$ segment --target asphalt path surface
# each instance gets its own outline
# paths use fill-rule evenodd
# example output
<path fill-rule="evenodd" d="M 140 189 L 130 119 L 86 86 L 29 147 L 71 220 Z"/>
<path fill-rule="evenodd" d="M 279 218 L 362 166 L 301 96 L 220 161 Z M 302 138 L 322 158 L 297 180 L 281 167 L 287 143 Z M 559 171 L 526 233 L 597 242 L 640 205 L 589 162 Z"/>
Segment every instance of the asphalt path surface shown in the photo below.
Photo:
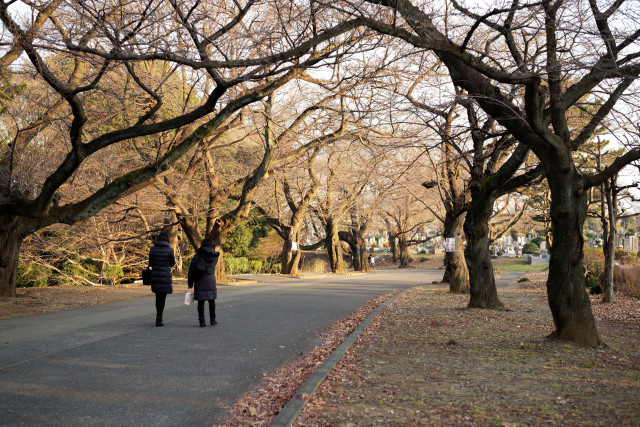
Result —
<path fill-rule="evenodd" d="M 165 327 L 155 327 L 154 297 L 54 313 L 0 320 L 0 425 L 66 425 L 211 426 L 246 391 L 260 382 L 261 378 L 285 362 L 293 360 L 319 344 L 319 336 L 335 321 L 343 318 L 377 296 L 440 279 L 442 271 L 384 270 L 368 274 L 334 275 L 300 279 L 257 275 L 258 284 L 219 287 L 217 306 L 218 326 L 197 327 L 196 305 L 183 305 L 183 293 L 168 295 L 164 318 Z"/>
<path fill-rule="evenodd" d="M 183 293 L 168 295 L 164 318 L 165 327 L 155 328 L 155 310 L 153 297 L 67 311 L 0 320 L 0 425 L 180 425 L 203 426 L 213 424 L 237 398 L 280 365 L 309 351 L 319 343 L 319 335 L 333 323 L 380 295 L 437 280 L 443 273 L 393 270 L 361 275 L 329 275 L 302 279 L 260 276 L 256 285 L 220 286 L 217 307 L 218 326 L 197 327 L 196 305 L 183 305 Z"/>

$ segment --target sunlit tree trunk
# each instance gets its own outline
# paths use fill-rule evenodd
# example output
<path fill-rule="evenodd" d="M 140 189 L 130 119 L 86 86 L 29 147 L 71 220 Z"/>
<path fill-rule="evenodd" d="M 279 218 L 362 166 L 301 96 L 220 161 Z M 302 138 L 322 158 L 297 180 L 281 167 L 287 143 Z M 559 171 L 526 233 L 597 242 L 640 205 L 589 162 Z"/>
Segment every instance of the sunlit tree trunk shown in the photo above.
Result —
<path fill-rule="evenodd" d="M 335 273 L 346 273 L 346 269 L 344 265 L 343 256 L 343 252 L 339 236 L 337 224 L 336 224 L 334 218 L 326 219 L 326 231 L 327 235 L 325 239 L 325 245 L 327 252 L 331 269 Z"/>
<path fill-rule="evenodd" d="M 224 261 L 224 251 L 222 245 L 222 236 L 218 233 L 208 236 L 213 239 L 214 243 L 214 250 L 218 252 L 219 254 L 218 260 L 216 266 L 215 273 L 216 281 L 223 282 L 227 281 L 227 279 Z"/>
<path fill-rule="evenodd" d="M 462 246 L 464 214 L 455 216 L 450 215 L 448 211 L 445 220 L 445 230 L 443 234 L 443 238 L 452 238 L 456 239 L 456 247 L 454 252 L 446 252 L 444 261 L 445 265 L 445 272 L 443 278 L 443 283 L 449 283 L 451 293 L 464 294 L 469 292 L 469 283 L 467 267 Z"/>
<path fill-rule="evenodd" d="M 369 272 L 372 270 L 369 264 L 368 257 L 369 254 L 366 250 L 366 245 L 363 239 L 357 246 L 357 254 L 356 259 L 358 259 L 359 265 L 359 270 L 355 271 Z"/>
<path fill-rule="evenodd" d="M 288 237 L 284 243 L 280 258 L 281 260 L 281 274 L 292 275 L 297 275 L 299 272 L 299 267 L 302 256 L 302 251 L 300 248 L 300 230 L 302 223 L 301 221 L 294 226 L 288 227 L 283 227 Z M 292 249 L 295 243 L 296 249 Z"/>
<path fill-rule="evenodd" d="M 365 236 L 360 229 L 352 229 L 347 232 L 340 232 L 339 235 L 342 241 L 344 241 L 348 244 L 352 254 L 353 266 L 354 271 L 358 271 L 367 272 L 371 271 L 368 261 L 368 255 L 366 248 Z"/>
<path fill-rule="evenodd" d="M 401 234 L 398 238 L 399 257 L 400 261 L 400 268 L 408 268 L 409 264 L 413 259 L 409 251 L 409 246 L 405 234 Z"/>
<path fill-rule="evenodd" d="M 180 228 L 179 224 L 170 224 L 178 221 L 174 213 L 173 215 L 172 213 L 171 218 L 166 218 L 165 223 L 166 230 L 169 235 L 169 244 L 174 250 L 176 261 L 175 269 L 177 273 L 181 274 L 183 269 L 183 260 L 179 236 Z"/>

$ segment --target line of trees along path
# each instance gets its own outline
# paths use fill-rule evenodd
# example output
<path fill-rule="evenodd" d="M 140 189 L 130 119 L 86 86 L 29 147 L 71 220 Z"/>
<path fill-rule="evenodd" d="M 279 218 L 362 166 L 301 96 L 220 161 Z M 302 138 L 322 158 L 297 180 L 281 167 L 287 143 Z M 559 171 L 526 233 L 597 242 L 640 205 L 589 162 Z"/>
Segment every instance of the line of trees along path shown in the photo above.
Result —
<path fill-rule="evenodd" d="M 12 2 L 0 2 L 0 18 L 11 43 L 10 50 L 2 52 L 3 91 L 9 96 L 13 89 L 16 104 L 22 92 L 42 90 L 48 95 L 42 98 L 40 108 L 30 112 L 30 117 L 11 126 L 2 157 L 3 173 L 0 213 L 0 296 L 15 296 L 19 250 L 26 236 L 55 223 L 73 224 L 86 219 L 125 196 L 152 184 L 194 147 L 213 135 L 238 111 L 273 94 L 276 90 L 299 76 L 305 69 L 336 57 L 337 49 L 345 49 L 358 38 L 347 34 L 358 25 L 353 21 L 335 23 L 324 19 L 322 11 L 295 8 L 282 11 L 277 2 L 231 2 L 201 3 L 192 8 L 174 1 L 147 1 L 123 4 L 99 2 L 54 1 L 42 7 L 32 6 L 34 22 L 24 20 L 24 11 L 12 9 Z M 151 136 L 193 126 L 192 130 L 164 147 L 146 147 L 148 161 L 137 163 L 100 185 L 84 183 L 84 190 L 73 194 L 64 191 L 84 168 L 99 168 L 113 153 L 135 144 L 148 144 Z M 56 151 L 36 176 L 21 173 L 17 165 L 21 154 L 35 151 L 43 141 Z M 180 71 L 192 86 L 192 96 L 175 106 L 172 76 Z M 158 80 L 152 80 L 144 68 L 149 62 L 165 70 Z M 61 123 L 56 136 L 47 135 L 56 123 Z M 294 24 L 303 20 L 310 24 L 301 28 Z M 265 16 L 265 21 L 255 21 L 252 16 Z M 254 182 L 248 180 L 244 188 L 251 188 Z M 247 207 L 241 206 L 238 213 L 242 216 Z M 96 188 L 87 194 L 86 188 Z"/>
<path fill-rule="evenodd" d="M 552 336 L 590 346 L 604 344 L 597 331 L 584 283 L 582 228 L 586 219 L 587 189 L 599 185 L 626 165 L 640 158 L 640 148 L 634 146 L 603 171 L 588 175 L 580 172 L 573 160 L 572 153 L 576 148 L 588 141 L 616 105 L 625 101 L 625 93 L 632 90 L 640 72 L 638 61 L 638 22 L 625 15 L 633 5 L 617 2 L 609 5 L 606 10 L 600 10 L 597 1 L 543 1 L 534 5 L 512 2 L 511 6 L 480 16 L 454 2 L 457 18 L 469 25 L 459 41 L 450 37 L 436 17 L 444 18 L 407 0 L 370 0 L 371 5 L 379 4 L 389 8 L 388 19 L 368 19 L 368 26 L 403 39 L 417 47 L 431 50 L 446 66 L 455 84 L 468 92 L 489 115 L 493 117 L 516 139 L 530 148 L 541 161 L 551 192 L 551 217 L 553 238 L 547 292 L 555 326 Z M 598 109 L 587 124 L 578 129 L 572 129 L 567 114 L 572 107 L 594 92 L 598 88 Z M 615 31 L 614 19 L 631 19 L 633 24 L 629 31 Z M 541 23 L 534 33 L 519 30 L 529 19 Z M 576 62 L 571 54 L 574 49 L 587 50 Z M 531 42 L 543 44 L 544 49 L 539 52 L 529 48 Z M 518 90 L 522 93 L 517 103 L 510 99 L 509 94 Z M 580 30 L 575 37 L 568 37 L 568 32 L 574 33 L 577 24 Z M 475 50 L 477 42 L 486 44 L 483 50 Z M 396 24 L 398 15 L 402 17 L 406 26 Z M 501 46 L 495 50 L 489 48 L 492 44 Z M 585 8 L 584 16 L 577 14 Z M 590 48 L 596 42 L 598 49 Z"/>
<path fill-rule="evenodd" d="M 352 231 L 365 230 L 370 218 L 355 208 L 357 196 L 368 193 L 375 163 L 349 184 L 335 166 L 355 159 L 354 152 L 372 144 L 391 149 L 381 156 L 391 158 L 401 150 L 415 150 L 410 136 L 419 123 L 400 111 L 404 104 L 391 96 L 381 101 L 396 73 L 451 90 L 437 93 L 418 85 L 412 86 L 410 103 L 445 119 L 431 137 L 440 138 L 445 173 L 461 181 L 452 183 L 451 230 L 465 231 L 471 307 L 499 308 L 488 250 L 488 222 L 498 197 L 544 174 L 549 187 L 552 240 L 547 290 L 555 327 L 550 336 L 589 346 L 602 345 L 584 286 L 583 236 L 589 189 L 608 185 L 623 168 L 640 159 L 637 94 L 640 69 L 640 21 L 633 2 L 602 3 L 595 0 L 546 0 L 530 4 L 515 0 L 485 10 L 472 3 L 438 1 L 422 4 L 408 0 L 371 0 L 303 5 L 284 0 L 199 2 L 189 7 L 173 0 L 121 4 L 57 0 L 29 6 L 30 15 L 9 2 L 0 2 L 0 18 L 8 43 L 0 50 L 1 118 L 5 125 L 0 162 L 0 296 L 15 296 L 19 250 L 25 237 L 53 224 L 77 224 L 136 192 L 153 186 L 163 193 L 173 226 L 180 225 L 195 248 L 203 234 L 215 238 L 220 248 L 228 231 L 247 217 L 256 204 L 268 199 L 263 188 L 275 169 L 310 161 L 326 165 L 319 177 L 309 168 L 308 176 L 323 185 L 294 203 L 290 193 L 286 196 L 292 211 L 313 212 L 322 225 L 333 272 L 344 271 L 339 232 L 350 217 Z M 262 129 L 237 139 L 260 146 L 238 180 L 221 182 L 212 147 L 226 147 L 239 125 Z M 621 154 L 589 174 L 574 161 L 574 153 L 613 124 L 625 135 L 627 144 Z M 208 203 L 204 215 L 188 206 L 176 189 L 192 178 L 206 180 Z M 283 119 L 296 105 L 273 110 L 288 94 L 325 92 L 317 101 L 295 119 Z M 460 122 L 454 106 L 465 112 L 472 150 L 466 152 L 449 130 Z M 301 219 L 292 217 L 290 222 L 277 224 L 290 243 L 300 239 Z M 361 235 L 353 234 L 350 244 L 362 256 Z M 466 277 L 454 280 L 455 291 L 467 291 Z M 462 158 L 466 169 L 457 172 L 453 157 Z M 287 270 L 295 271 L 295 258 L 286 259 Z M 304 85 L 312 80 L 317 87 L 312 92 Z M 538 158 L 539 168 L 533 168 L 532 153 Z M 182 159 L 191 157 L 191 170 Z"/>

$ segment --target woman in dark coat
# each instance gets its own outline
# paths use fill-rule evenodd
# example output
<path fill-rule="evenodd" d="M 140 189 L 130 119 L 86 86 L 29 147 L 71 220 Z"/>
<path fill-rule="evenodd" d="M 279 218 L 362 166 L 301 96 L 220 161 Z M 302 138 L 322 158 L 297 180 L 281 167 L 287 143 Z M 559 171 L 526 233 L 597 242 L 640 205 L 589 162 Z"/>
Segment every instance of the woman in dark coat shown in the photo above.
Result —
<path fill-rule="evenodd" d="M 156 295 L 156 309 L 157 313 L 156 320 L 156 327 L 164 326 L 162 319 L 163 312 L 165 305 L 166 295 L 172 293 L 173 289 L 172 284 L 172 268 L 175 264 L 174 250 L 169 246 L 169 235 L 165 232 L 161 232 L 157 237 L 154 246 L 150 248 L 149 259 L 149 265 L 152 270 L 152 282 L 151 289 Z"/>
<path fill-rule="evenodd" d="M 194 299 L 198 302 L 197 307 L 200 327 L 206 326 L 204 309 L 205 301 L 209 302 L 210 325 L 217 325 L 215 309 L 215 300 L 217 297 L 217 291 L 215 273 L 216 265 L 218 261 L 219 253 L 214 250 L 214 244 L 213 239 L 205 238 L 202 242 L 200 247 L 193 258 L 190 265 L 188 275 L 188 289 L 194 288 Z"/>

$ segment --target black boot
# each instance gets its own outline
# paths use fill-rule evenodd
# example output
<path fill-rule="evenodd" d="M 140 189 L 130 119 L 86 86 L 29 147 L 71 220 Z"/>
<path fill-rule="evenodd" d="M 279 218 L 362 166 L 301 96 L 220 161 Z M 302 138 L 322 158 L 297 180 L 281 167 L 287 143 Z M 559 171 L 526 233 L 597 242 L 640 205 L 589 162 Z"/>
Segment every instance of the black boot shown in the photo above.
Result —
<path fill-rule="evenodd" d="M 212 325 L 216 325 L 217 323 L 216 318 L 215 316 L 211 316 L 210 319 L 210 324 Z"/>
<path fill-rule="evenodd" d="M 160 327 L 164 326 L 163 322 L 162 321 L 162 316 L 157 316 L 156 319 L 156 327 Z"/>
<path fill-rule="evenodd" d="M 201 327 L 205 327 L 206 325 L 206 323 L 204 317 L 200 317 L 202 318 L 199 318 L 199 326 Z"/>

